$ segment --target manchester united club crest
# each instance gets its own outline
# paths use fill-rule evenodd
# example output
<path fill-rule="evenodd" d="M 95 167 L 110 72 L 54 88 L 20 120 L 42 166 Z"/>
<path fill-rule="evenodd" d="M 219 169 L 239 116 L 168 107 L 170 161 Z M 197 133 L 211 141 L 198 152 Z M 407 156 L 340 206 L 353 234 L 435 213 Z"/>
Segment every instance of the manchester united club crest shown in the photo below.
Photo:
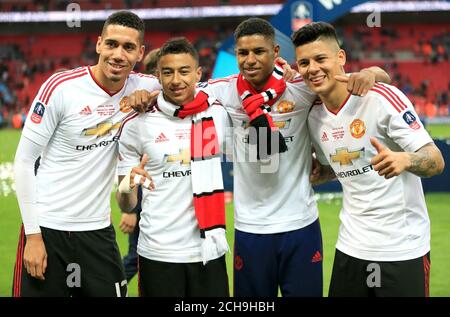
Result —
<path fill-rule="evenodd" d="M 119 104 L 120 108 L 120 111 L 124 113 L 128 113 L 128 112 L 132 111 L 132 109 L 131 107 L 127 105 L 128 97 L 129 96 L 125 96 L 120 100 Z"/>
<path fill-rule="evenodd" d="M 276 111 L 278 111 L 280 113 L 285 113 L 292 112 L 294 108 L 294 102 L 285 100 L 281 100 L 276 106 Z"/>
<path fill-rule="evenodd" d="M 366 132 L 366 128 L 365 124 L 362 120 L 358 119 L 355 119 L 349 126 L 351 134 L 353 137 L 358 139 L 362 137 L 365 133 Z"/>

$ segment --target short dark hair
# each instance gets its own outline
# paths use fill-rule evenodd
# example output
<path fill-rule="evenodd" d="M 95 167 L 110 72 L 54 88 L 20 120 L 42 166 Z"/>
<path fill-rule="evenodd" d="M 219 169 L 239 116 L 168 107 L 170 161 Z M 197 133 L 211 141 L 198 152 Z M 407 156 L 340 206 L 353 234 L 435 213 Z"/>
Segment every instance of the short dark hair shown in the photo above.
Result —
<path fill-rule="evenodd" d="M 275 31 L 272 25 L 267 21 L 263 19 L 259 18 L 249 18 L 240 23 L 235 30 L 234 37 L 235 41 L 244 36 L 261 35 L 271 39 L 271 40 L 275 41 Z"/>
<path fill-rule="evenodd" d="M 186 53 L 191 55 L 198 64 L 199 62 L 199 58 L 198 53 L 192 44 L 184 37 L 178 37 L 176 38 L 170 39 L 166 42 L 163 45 L 160 49 L 157 55 L 157 59 L 158 63 L 162 56 L 170 54 L 179 54 Z"/>
<path fill-rule="evenodd" d="M 291 39 L 295 47 L 297 47 L 309 43 L 313 42 L 319 39 L 325 38 L 328 39 L 335 40 L 339 47 L 339 42 L 337 38 L 336 30 L 331 24 L 324 22 L 313 22 L 308 24 L 307 24 L 302 27 L 292 34 Z"/>
<path fill-rule="evenodd" d="M 109 16 L 105 22 L 102 31 L 102 35 L 105 31 L 109 25 L 119 25 L 127 27 L 132 28 L 138 31 L 140 36 L 139 37 L 142 44 L 144 40 L 145 26 L 143 21 L 135 14 L 129 11 L 118 11 Z"/>

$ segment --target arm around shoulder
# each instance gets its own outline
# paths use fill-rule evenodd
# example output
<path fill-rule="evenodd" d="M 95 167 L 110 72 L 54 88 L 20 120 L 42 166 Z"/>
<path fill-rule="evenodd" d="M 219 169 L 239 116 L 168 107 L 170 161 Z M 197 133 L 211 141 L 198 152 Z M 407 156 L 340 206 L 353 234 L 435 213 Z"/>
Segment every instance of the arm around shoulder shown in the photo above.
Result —
<path fill-rule="evenodd" d="M 370 66 L 372 67 L 365 68 L 361 70 L 361 72 L 366 71 L 372 72 L 375 76 L 375 81 L 384 83 L 389 84 L 391 83 L 391 79 L 388 73 L 381 68 L 377 66 Z"/>

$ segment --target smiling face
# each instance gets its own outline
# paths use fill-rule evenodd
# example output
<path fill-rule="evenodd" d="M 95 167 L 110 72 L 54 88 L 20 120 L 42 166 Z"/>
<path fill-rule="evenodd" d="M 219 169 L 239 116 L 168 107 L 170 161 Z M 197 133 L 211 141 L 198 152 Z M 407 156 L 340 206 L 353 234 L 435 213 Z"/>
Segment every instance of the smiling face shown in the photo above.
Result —
<path fill-rule="evenodd" d="M 273 40 L 262 35 L 257 34 L 251 35 L 239 37 L 236 41 L 236 46 L 235 51 L 240 72 L 251 85 L 258 91 L 262 89 L 273 71 L 275 59 L 278 57 L 279 51 L 279 46 L 274 44 Z"/>
<path fill-rule="evenodd" d="M 142 60 L 144 52 L 144 45 L 141 43 L 139 31 L 133 28 L 112 24 L 107 26 L 101 36 L 99 36 L 96 47 L 96 50 L 99 55 L 99 60 L 94 73 L 97 80 L 107 88 L 113 90 L 122 86 L 130 72 L 132 71 L 136 63 Z"/>
<path fill-rule="evenodd" d="M 159 80 L 162 86 L 165 99 L 177 105 L 185 104 L 193 100 L 195 95 L 197 82 L 200 80 L 202 72 L 195 59 L 190 53 L 178 53 L 176 54 L 169 54 L 161 56 L 158 63 L 158 74 Z"/>
<path fill-rule="evenodd" d="M 345 74 L 343 69 L 346 59 L 345 52 L 337 46 L 338 45 L 331 40 L 325 39 L 319 39 L 296 47 L 296 55 L 298 70 L 305 82 L 311 90 L 320 96 L 326 96 L 330 94 L 336 86 L 337 82 L 334 78 L 335 75 L 341 75 Z"/>

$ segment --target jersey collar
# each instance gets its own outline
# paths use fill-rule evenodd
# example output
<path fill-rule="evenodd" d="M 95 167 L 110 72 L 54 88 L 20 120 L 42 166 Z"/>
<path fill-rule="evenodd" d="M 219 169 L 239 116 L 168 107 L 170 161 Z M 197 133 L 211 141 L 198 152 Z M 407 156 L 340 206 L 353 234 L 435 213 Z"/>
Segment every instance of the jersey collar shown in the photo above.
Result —
<path fill-rule="evenodd" d="M 330 113 L 336 116 L 342 109 L 347 103 L 351 95 L 350 93 L 349 93 L 346 98 L 342 103 L 337 110 L 333 111 L 329 110 L 325 105 L 324 103 L 324 105 L 325 109 Z"/>

